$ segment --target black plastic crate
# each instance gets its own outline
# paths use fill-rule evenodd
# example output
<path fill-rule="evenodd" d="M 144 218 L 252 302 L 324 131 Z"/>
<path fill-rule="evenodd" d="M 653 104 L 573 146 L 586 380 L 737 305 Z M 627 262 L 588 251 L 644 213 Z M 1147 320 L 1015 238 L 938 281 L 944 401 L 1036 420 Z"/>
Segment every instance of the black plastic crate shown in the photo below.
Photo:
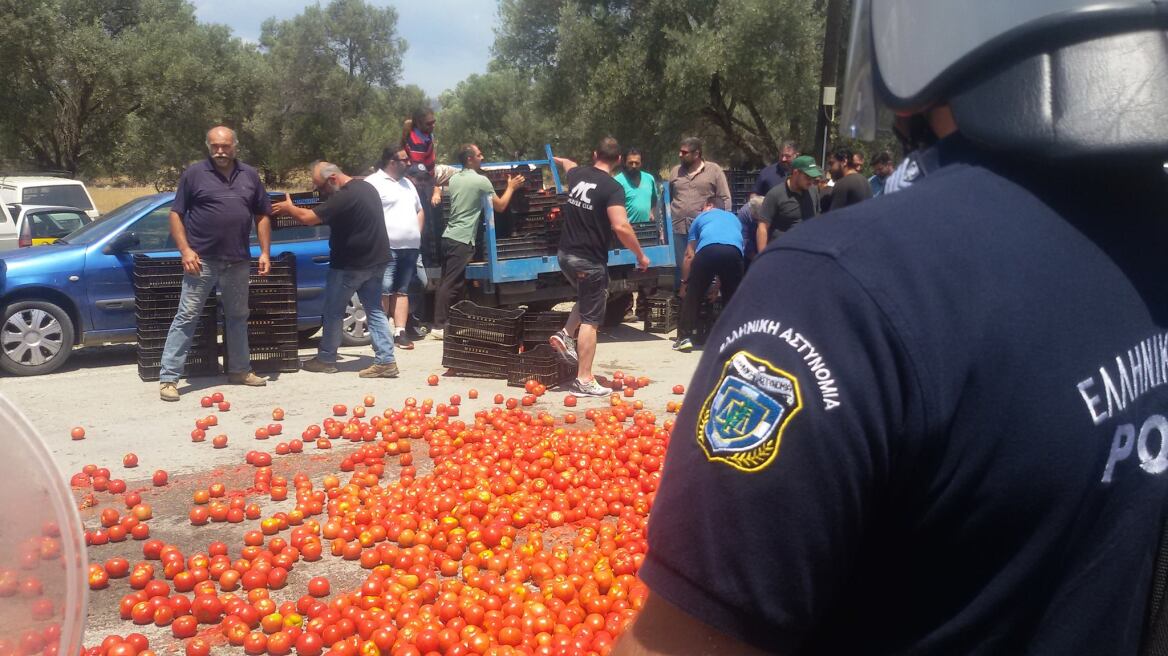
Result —
<path fill-rule="evenodd" d="M 457 338 L 473 340 L 489 344 L 518 347 L 522 337 L 524 309 L 504 309 L 480 306 L 468 300 L 463 300 L 450 307 L 445 335 Z"/>
<path fill-rule="evenodd" d="M 200 351 L 192 350 L 187 356 L 184 369 L 184 377 L 216 376 L 221 373 L 217 352 L 209 349 Z M 139 351 L 137 360 L 138 375 L 142 381 L 158 381 L 160 376 L 161 360 L 162 349 Z"/>
<path fill-rule="evenodd" d="M 507 381 L 508 385 L 522 387 L 530 380 L 535 380 L 548 387 L 552 387 L 561 383 L 575 372 L 567 367 L 565 362 L 549 345 L 545 344 L 520 354 L 514 358 L 508 372 Z"/>
<path fill-rule="evenodd" d="M 250 370 L 259 373 L 296 372 L 301 368 L 297 346 L 252 344 L 249 336 L 249 356 Z M 224 355 L 224 371 L 231 371 L 231 363 L 229 351 L 225 343 L 223 351 Z"/>
<path fill-rule="evenodd" d="M 524 316 L 523 327 L 523 343 L 526 349 L 533 349 L 542 344 L 547 344 L 550 337 L 564 327 L 570 313 L 553 311 L 533 312 L 528 311 Z"/>
<path fill-rule="evenodd" d="M 485 377 L 500 378 L 507 378 L 511 365 L 518 356 L 518 347 L 483 343 L 478 341 L 451 336 L 449 323 L 443 341 L 442 365 L 451 371 Z"/>
<path fill-rule="evenodd" d="M 540 257 L 552 254 L 555 244 L 550 241 L 547 233 L 541 233 L 517 237 L 496 239 L 496 258 L 499 260 L 518 259 L 532 257 Z"/>
<path fill-rule="evenodd" d="M 657 333 L 667 333 L 677 328 L 680 311 L 680 301 L 674 296 L 653 296 L 648 299 L 648 314 L 644 324 L 644 332 Z"/>

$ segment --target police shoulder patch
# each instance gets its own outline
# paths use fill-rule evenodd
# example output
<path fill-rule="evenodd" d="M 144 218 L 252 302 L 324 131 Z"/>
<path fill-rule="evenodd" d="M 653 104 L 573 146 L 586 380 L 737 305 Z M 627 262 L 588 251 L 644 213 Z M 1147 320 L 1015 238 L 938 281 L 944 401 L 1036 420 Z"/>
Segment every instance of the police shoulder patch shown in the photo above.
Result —
<path fill-rule="evenodd" d="M 745 351 L 738 351 L 725 362 L 718 384 L 705 401 L 698 416 L 697 441 L 709 460 L 724 463 L 744 472 L 757 472 L 768 466 L 777 455 L 783 431 L 803 405 L 797 379 L 789 373 Z"/>

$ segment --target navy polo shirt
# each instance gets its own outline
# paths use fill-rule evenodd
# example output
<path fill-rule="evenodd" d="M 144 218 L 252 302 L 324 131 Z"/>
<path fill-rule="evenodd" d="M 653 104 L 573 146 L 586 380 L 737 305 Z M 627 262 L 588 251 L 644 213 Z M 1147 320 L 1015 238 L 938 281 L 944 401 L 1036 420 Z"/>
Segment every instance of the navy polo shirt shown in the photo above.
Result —
<path fill-rule="evenodd" d="M 252 226 L 256 215 L 271 215 L 271 203 L 258 173 L 254 168 L 236 160 L 230 175 L 225 177 L 216 168 L 211 159 L 207 158 L 188 167 L 180 177 L 172 209 L 181 216 L 189 245 L 201 258 L 233 260 L 250 258 L 249 241 Z"/>
<path fill-rule="evenodd" d="M 649 525 L 649 552 L 640 574 L 654 593 L 702 621 L 761 648 L 784 654 L 1137 654 L 1168 490 L 1168 225 L 1168 189 L 1157 164 L 1138 174 L 997 160 L 953 136 L 938 145 L 944 166 L 905 191 L 856 205 L 795 227 L 758 257 L 713 330 L 671 437 Z M 1099 193 L 1120 186 L 1133 194 Z"/>
<path fill-rule="evenodd" d="M 762 169 L 759 173 L 752 191 L 755 195 L 765 196 L 769 190 L 787 178 L 787 173 L 781 170 L 777 162 Z"/>

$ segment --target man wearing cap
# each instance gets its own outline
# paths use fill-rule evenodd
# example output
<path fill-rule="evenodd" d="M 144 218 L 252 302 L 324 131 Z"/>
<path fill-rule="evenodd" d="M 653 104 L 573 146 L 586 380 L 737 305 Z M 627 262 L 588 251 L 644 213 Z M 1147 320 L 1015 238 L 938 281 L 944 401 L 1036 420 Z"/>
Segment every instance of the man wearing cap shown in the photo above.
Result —
<path fill-rule="evenodd" d="M 820 199 L 816 181 L 823 176 L 812 156 L 803 155 L 793 159 L 791 174 L 781 183 L 772 188 L 767 194 L 764 199 L 756 230 L 757 251 L 761 253 L 770 241 L 789 230 L 796 224 L 819 214 Z"/>

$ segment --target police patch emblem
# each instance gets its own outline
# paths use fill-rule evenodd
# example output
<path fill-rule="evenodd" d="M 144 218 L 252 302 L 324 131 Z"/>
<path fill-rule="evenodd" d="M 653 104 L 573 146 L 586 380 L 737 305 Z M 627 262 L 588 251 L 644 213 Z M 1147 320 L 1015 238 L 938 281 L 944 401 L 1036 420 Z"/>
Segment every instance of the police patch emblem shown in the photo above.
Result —
<path fill-rule="evenodd" d="M 797 380 L 794 376 L 745 351 L 739 351 L 725 363 L 718 385 L 703 404 L 698 419 L 698 442 L 709 460 L 722 462 L 744 472 L 757 472 L 769 465 L 777 455 L 783 430 L 803 406 Z"/>

